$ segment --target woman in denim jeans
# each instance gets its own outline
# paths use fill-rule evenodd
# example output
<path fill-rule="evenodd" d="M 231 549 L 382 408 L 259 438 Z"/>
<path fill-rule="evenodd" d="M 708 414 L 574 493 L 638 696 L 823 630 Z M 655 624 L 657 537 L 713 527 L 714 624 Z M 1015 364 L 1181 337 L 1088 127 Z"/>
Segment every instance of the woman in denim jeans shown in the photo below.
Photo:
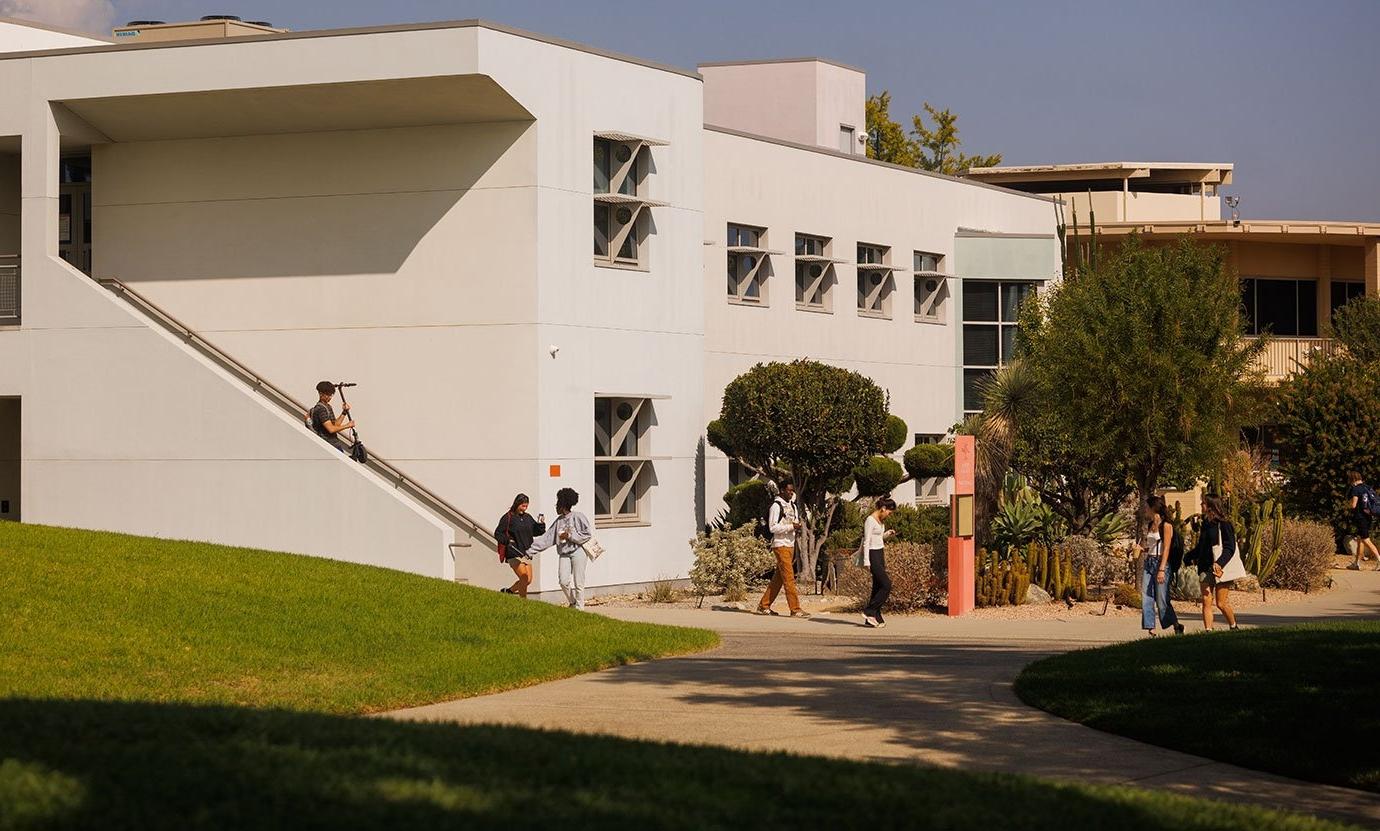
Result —
<path fill-rule="evenodd" d="M 1159 495 L 1147 498 L 1143 513 L 1145 524 L 1144 566 L 1142 570 L 1140 587 L 1142 599 L 1142 626 L 1152 638 L 1155 634 L 1157 621 L 1163 630 L 1173 629 L 1176 634 L 1182 634 L 1185 628 L 1179 623 L 1170 598 L 1170 577 L 1167 573 L 1169 554 L 1177 530 L 1170 520 L 1164 500 Z"/>
<path fill-rule="evenodd" d="M 583 610 L 584 606 L 584 592 L 587 555 L 583 545 L 593 538 L 588 518 L 580 512 L 572 510 L 579 500 L 578 492 L 570 488 L 561 488 L 557 493 L 556 509 L 558 516 L 541 537 L 535 538 L 529 551 L 536 553 L 555 546 L 559 560 L 558 580 L 570 607 Z"/>

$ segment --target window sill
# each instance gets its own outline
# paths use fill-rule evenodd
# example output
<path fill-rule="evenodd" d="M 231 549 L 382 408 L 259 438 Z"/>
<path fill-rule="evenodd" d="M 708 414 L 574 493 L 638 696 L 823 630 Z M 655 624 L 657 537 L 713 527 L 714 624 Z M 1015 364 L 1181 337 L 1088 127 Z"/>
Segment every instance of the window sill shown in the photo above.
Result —
<path fill-rule="evenodd" d="M 862 309 L 858 309 L 858 316 L 865 318 L 887 320 L 891 320 L 891 314 L 877 311 L 870 311 Z"/>
<path fill-rule="evenodd" d="M 593 263 L 595 267 L 609 269 L 649 273 L 651 269 L 645 265 L 612 262 L 605 260 L 600 260 L 596 259 Z"/>
<path fill-rule="evenodd" d="M 833 314 L 832 310 L 822 306 L 818 306 L 796 302 L 796 309 L 799 311 L 821 314 Z"/>
<path fill-rule="evenodd" d="M 942 317 L 932 317 L 920 315 L 915 315 L 914 319 L 916 323 L 920 323 L 932 325 L 946 325 L 946 320 Z"/>
<path fill-rule="evenodd" d="M 626 519 L 602 518 L 595 516 L 595 529 L 615 529 L 632 528 L 651 527 L 651 523 L 640 519 Z"/>
<path fill-rule="evenodd" d="M 729 296 L 727 299 L 729 305 L 751 308 L 769 308 L 769 303 L 765 301 L 753 300 L 747 300 Z"/>

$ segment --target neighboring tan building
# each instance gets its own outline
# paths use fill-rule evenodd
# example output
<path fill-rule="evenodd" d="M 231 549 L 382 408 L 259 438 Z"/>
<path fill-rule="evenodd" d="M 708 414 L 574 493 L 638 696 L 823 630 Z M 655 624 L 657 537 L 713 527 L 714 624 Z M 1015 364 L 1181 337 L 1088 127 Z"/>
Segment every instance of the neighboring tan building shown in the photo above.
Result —
<path fill-rule="evenodd" d="M 716 514 L 733 475 L 703 439 L 727 381 L 757 361 L 813 356 L 874 377 L 921 442 L 944 434 L 965 410 L 964 392 L 1005 358 L 1019 301 L 1059 272 L 1054 205 L 1044 197 L 877 163 L 838 149 L 846 125 L 861 130 L 862 73 L 817 60 L 705 67 L 706 76 L 479 21 L 357 29 L 83 46 L 0 54 L 0 253 L 0 392 L 0 514 L 23 521 L 205 540 L 332 557 L 498 587 L 512 578 L 496 561 L 489 532 L 519 490 L 550 516 L 558 487 L 574 487 L 609 553 L 589 570 L 592 586 L 625 588 L 688 575 L 690 537 Z M 302 413 L 319 379 L 348 380 L 363 441 L 389 461 L 357 466 L 303 428 Z M 746 82 L 793 100 L 790 120 L 754 124 L 733 99 Z M 555 569 L 538 567 L 536 589 L 555 590 Z"/>
<path fill-rule="evenodd" d="M 1332 351 L 1330 324 L 1333 311 L 1360 295 L 1380 296 L 1380 223 L 1330 220 L 1267 220 L 1223 218 L 1218 189 L 1232 183 L 1233 170 L 1230 164 L 1116 162 L 1110 163 L 974 168 L 967 173 L 970 179 L 1065 200 L 1065 221 L 1087 227 L 1090 211 L 1095 211 L 1098 236 L 1106 244 L 1135 233 L 1150 244 L 1173 242 L 1185 236 L 1226 246 L 1229 267 L 1240 276 L 1249 332 L 1273 334 L 1263 361 L 1269 379 L 1280 380 L 1313 355 Z"/>

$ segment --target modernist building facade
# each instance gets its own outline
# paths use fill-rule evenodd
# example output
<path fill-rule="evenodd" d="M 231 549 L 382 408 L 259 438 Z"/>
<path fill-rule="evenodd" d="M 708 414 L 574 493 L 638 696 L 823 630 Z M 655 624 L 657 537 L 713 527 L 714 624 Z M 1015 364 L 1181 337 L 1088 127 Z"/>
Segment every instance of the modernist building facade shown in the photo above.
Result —
<path fill-rule="evenodd" d="M 1060 267 L 1050 198 L 871 162 L 860 155 L 864 88 L 860 71 L 819 60 L 713 65 L 692 73 L 477 21 L 302 33 L 253 32 L 191 41 L 52 43 L 48 31 L 0 23 L 0 203 L 0 516 L 23 521 L 203 540 L 326 556 L 496 587 L 510 580 L 485 534 L 518 491 L 550 515 L 557 488 L 575 487 L 609 554 L 590 569 L 595 587 L 631 586 L 688 574 L 690 537 L 717 513 L 734 471 L 703 439 L 727 381 L 759 361 L 809 357 L 852 368 L 878 381 L 921 442 L 943 435 L 972 403 L 972 384 L 1006 357 L 1016 304 Z M 364 442 L 389 461 L 357 466 L 304 429 L 300 412 L 320 378 L 359 383 L 350 392 Z M 783 108 L 766 122 L 739 100 L 745 84 Z M 537 589 L 555 589 L 555 569 L 537 567 Z M 901 499 L 938 496 L 909 484 Z"/>

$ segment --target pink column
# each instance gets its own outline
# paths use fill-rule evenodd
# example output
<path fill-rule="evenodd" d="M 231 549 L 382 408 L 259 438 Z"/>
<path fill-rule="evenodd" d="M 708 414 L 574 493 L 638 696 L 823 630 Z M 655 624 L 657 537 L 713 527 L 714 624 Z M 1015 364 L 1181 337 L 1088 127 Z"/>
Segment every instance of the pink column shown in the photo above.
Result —
<path fill-rule="evenodd" d="M 954 481 L 953 496 L 951 500 L 951 534 L 948 541 L 948 616 L 961 616 L 973 610 L 975 603 L 975 562 L 974 539 L 972 535 L 959 536 L 958 507 L 961 501 L 958 497 L 965 496 L 972 497 L 975 493 L 975 436 L 960 435 L 955 438 Z"/>

